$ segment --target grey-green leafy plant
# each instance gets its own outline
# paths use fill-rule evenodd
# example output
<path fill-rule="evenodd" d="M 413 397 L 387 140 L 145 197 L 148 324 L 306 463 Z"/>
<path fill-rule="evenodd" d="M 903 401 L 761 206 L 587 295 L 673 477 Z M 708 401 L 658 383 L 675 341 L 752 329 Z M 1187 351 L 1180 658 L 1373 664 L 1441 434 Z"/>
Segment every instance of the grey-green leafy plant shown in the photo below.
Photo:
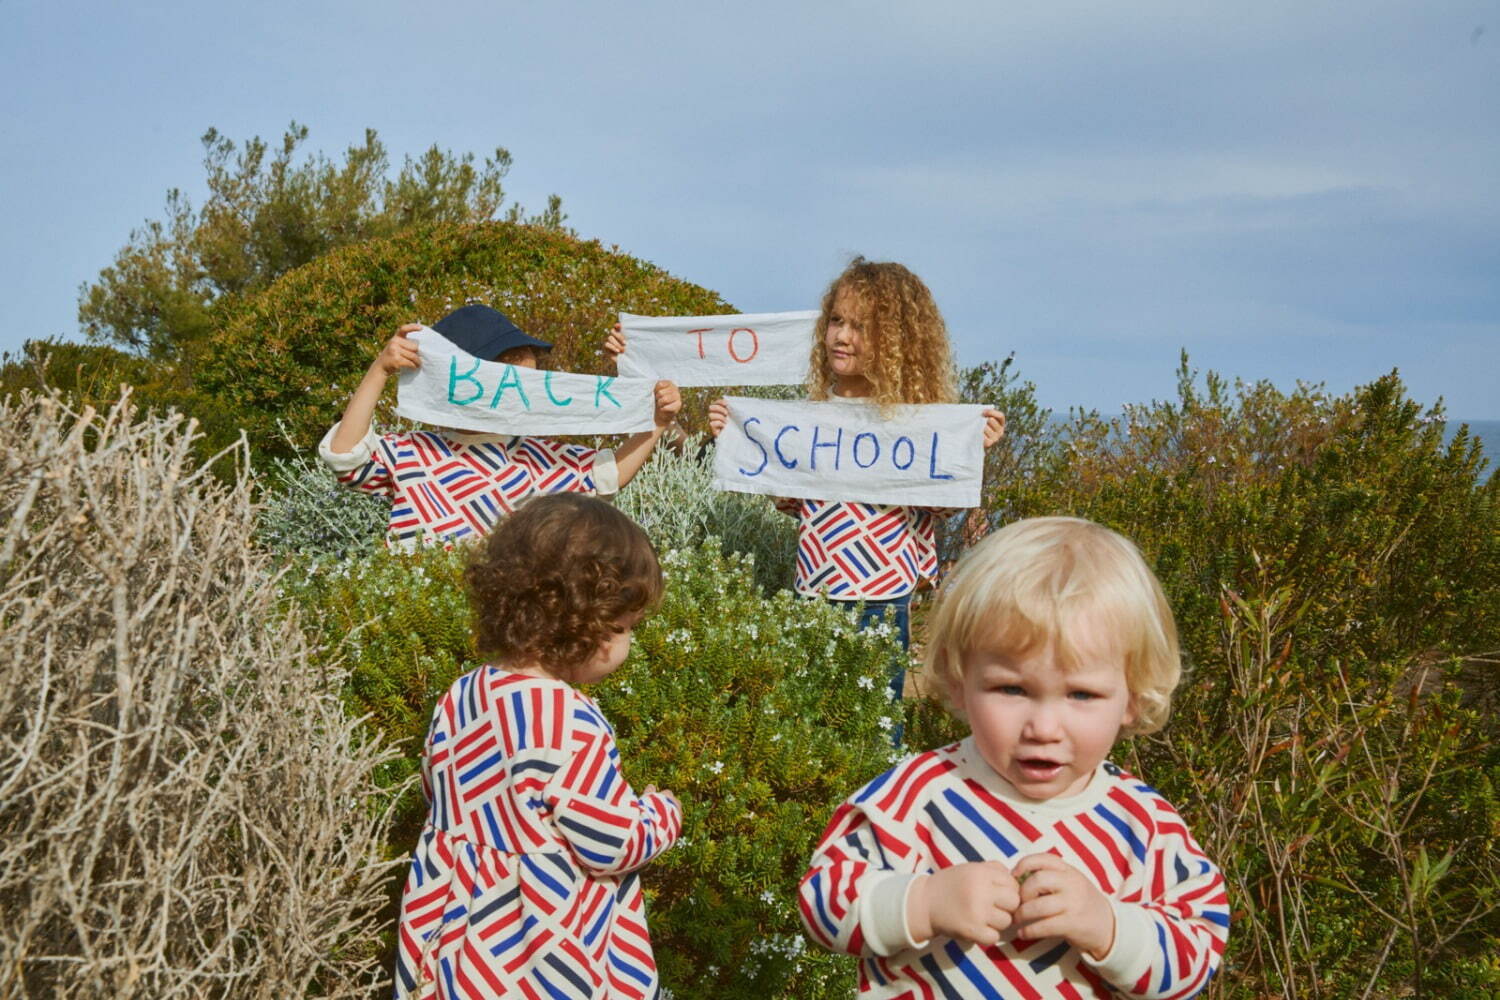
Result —
<path fill-rule="evenodd" d="M 790 587 L 796 546 L 796 524 L 794 519 L 777 511 L 768 497 L 717 490 L 714 484 L 711 452 L 690 445 L 680 453 L 661 447 L 617 498 L 617 506 L 643 526 L 659 551 L 694 548 L 710 537 L 717 538 L 724 552 L 737 552 L 752 556 L 756 582 L 767 592 Z"/>

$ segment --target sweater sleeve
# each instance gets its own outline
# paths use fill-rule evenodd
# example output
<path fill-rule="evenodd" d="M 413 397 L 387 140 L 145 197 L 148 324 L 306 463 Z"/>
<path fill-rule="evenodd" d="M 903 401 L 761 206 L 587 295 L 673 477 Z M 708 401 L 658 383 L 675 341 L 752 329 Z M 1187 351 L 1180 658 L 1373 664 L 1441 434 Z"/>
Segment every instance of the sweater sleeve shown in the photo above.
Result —
<path fill-rule="evenodd" d="M 1226 944 L 1229 922 L 1228 900 L 1223 876 L 1193 839 L 1173 807 L 1158 797 L 1151 802 L 1157 819 L 1157 834 L 1148 846 L 1141 889 L 1112 902 L 1116 923 L 1115 939 L 1109 952 L 1099 960 L 1083 958 L 1099 975 L 1129 996 L 1144 998 L 1192 997 L 1203 989 L 1218 967 Z"/>
<path fill-rule="evenodd" d="M 347 453 L 333 452 L 331 445 L 340 425 L 336 423 L 325 435 L 318 445 L 319 458 L 335 473 L 340 484 L 367 493 L 389 496 L 395 483 L 380 447 L 380 439 L 372 429 Z"/>
<path fill-rule="evenodd" d="M 579 696 L 572 708 L 568 763 L 557 770 L 546 786 L 544 796 L 561 833 L 579 864 L 597 874 L 620 874 L 640 868 L 669 847 L 681 833 L 682 817 L 680 808 L 660 793 L 637 795 L 619 770 L 618 751 L 609 725 L 590 702 Z"/>
<path fill-rule="evenodd" d="M 858 955 L 889 955 L 921 945 L 911 939 L 905 916 L 906 897 L 919 872 L 918 854 L 908 839 L 883 828 L 880 821 L 859 804 L 871 787 L 867 786 L 837 809 L 822 837 L 799 889 L 799 909 L 807 935 L 827 950 Z"/>

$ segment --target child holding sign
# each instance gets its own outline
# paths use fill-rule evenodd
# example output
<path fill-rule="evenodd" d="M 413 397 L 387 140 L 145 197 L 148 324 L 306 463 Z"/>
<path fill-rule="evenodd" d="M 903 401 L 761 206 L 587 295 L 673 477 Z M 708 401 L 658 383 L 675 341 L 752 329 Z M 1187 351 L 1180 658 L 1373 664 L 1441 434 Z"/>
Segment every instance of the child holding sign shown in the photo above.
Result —
<path fill-rule="evenodd" d="M 1121 732 L 1150 733 L 1164 725 L 1181 669 L 1175 624 L 1161 587 L 1133 544 L 1111 531 L 1081 519 L 1054 517 L 1019 521 L 986 538 L 963 557 L 933 611 L 927 666 L 973 734 L 961 742 L 909 758 L 858 791 L 837 809 L 802 880 L 800 909 L 806 932 L 823 947 L 860 956 L 859 997 L 1189 997 L 1201 992 L 1220 963 L 1230 923 L 1224 879 L 1163 796 L 1105 759 Z"/>
<path fill-rule="evenodd" d="M 573 686 L 600 680 L 618 668 L 629 653 L 632 629 L 661 595 L 663 580 L 655 553 L 641 528 L 606 502 L 587 496 L 561 495 L 529 499 L 475 550 L 465 574 L 475 612 L 478 650 L 492 660 L 458 679 L 436 705 L 425 745 L 422 772 L 430 811 L 412 858 L 399 918 L 395 998 L 480 997 L 655 997 L 658 987 L 638 870 L 677 840 L 683 809 L 672 793 L 648 786 L 638 795 L 621 774 L 612 728 L 594 701 Z"/>
<path fill-rule="evenodd" d="M 811 353 L 809 396 L 814 400 L 864 401 L 886 410 L 900 404 L 955 403 L 953 355 L 943 319 L 927 286 L 907 268 L 897 263 L 868 261 L 860 257 L 832 282 L 823 299 Z M 777 506 L 800 520 L 795 588 L 799 593 L 840 602 L 864 602 L 861 628 L 892 612 L 903 647 L 909 645 L 909 604 L 918 581 L 936 575 L 936 522 L 950 511 L 938 508 L 811 500 L 783 500 Z M 1004 434 L 1005 414 L 985 410 L 984 447 L 992 446 Z M 729 413 L 721 400 L 709 406 L 709 427 L 715 437 L 722 431 Z M 897 667 L 890 682 L 893 698 L 901 698 L 905 671 Z"/>
<path fill-rule="evenodd" d="M 631 481 L 681 407 L 680 393 L 672 382 L 656 383 L 654 429 L 632 435 L 615 453 L 543 439 L 440 428 L 377 437 L 370 426 L 374 409 L 389 378 L 419 365 L 418 347 L 407 335 L 423 328 L 414 324 L 402 326 L 377 356 L 347 404 L 342 417 L 319 443 L 319 455 L 347 487 L 391 497 L 392 507 L 388 528 L 388 545 L 409 549 L 422 542 L 474 539 L 486 533 L 523 498 L 538 493 L 574 492 L 610 496 Z M 550 344 L 525 334 L 501 312 L 475 303 L 458 309 L 433 325 L 432 329 L 473 357 L 534 369 Z"/>

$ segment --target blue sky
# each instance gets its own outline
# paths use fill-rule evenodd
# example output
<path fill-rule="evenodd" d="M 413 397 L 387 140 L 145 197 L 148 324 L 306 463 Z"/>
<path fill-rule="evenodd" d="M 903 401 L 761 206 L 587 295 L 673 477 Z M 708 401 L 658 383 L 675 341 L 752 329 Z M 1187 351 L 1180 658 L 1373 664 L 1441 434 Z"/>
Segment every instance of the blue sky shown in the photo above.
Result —
<path fill-rule="evenodd" d="M 1444 399 L 1455 418 L 1500 419 L 1500 0 L 1337 3 L 996 2 L 707 4 L 286 2 L 117 4 L 0 0 L 0 54 L 9 72 L 0 110 L 0 285 L 8 311 L 0 351 L 42 335 L 77 336 L 76 295 L 145 219 L 160 216 L 168 187 L 202 197 L 201 135 L 211 125 L 233 138 L 277 138 L 293 118 L 311 128 L 308 147 L 335 154 L 375 126 L 396 160 L 434 144 L 482 155 L 503 144 L 516 158 L 508 192 L 533 209 L 558 192 L 573 227 L 720 292 L 745 312 L 808 308 L 852 254 L 904 261 L 933 287 L 965 364 L 1014 354 L 1044 405 L 1117 411 L 1122 403 L 1171 396 L 1178 350 L 1229 376 L 1322 382 L 1339 392 L 1398 367 L 1416 399 Z"/>

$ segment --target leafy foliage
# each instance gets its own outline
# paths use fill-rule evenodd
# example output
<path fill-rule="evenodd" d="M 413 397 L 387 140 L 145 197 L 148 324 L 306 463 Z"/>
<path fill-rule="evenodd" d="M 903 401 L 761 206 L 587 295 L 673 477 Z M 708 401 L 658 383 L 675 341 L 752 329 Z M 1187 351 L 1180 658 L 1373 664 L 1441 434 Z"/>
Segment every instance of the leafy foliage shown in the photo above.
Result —
<path fill-rule="evenodd" d="M 94 341 L 118 344 L 159 358 L 174 357 L 186 345 L 207 338 L 217 326 L 216 304 L 267 286 L 277 277 L 339 247 L 395 233 L 413 226 L 441 222 L 476 222 L 494 219 L 504 203 L 503 180 L 511 165 L 510 153 L 500 147 L 477 168 L 471 153 L 457 157 L 435 145 L 415 160 L 408 157 L 396 178 L 389 177 L 388 153 L 373 129 L 366 130 L 363 144 L 348 147 L 340 164 L 320 154 L 298 160 L 308 130 L 293 121 L 271 157 L 267 142 L 256 136 L 241 146 L 211 128 L 202 138 L 209 199 L 196 211 L 180 189 L 168 191 L 165 219 L 147 221 L 80 297 L 79 321 Z M 512 204 L 504 217 L 556 229 L 563 223 L 560 199 L 553 195 L 545 212 L 528 218 L 521 206 Z"/>
<path fill-rule="evenodd" d="M 337 417 L 360 376 L 398 326 L 409 321 L 433 322 L 465 302 L 482 301 L 506 312 L 522 329 L 555 343 L 548 367 L 579 372 L 607 372 L 600 347 L 619 310 L 653 314 L 711 314 L 733 311 L 720 297 L 626 254 L 552 230 L 509 223 L 439 224 L 337 250 L 288 274 L 262 292 L 241 298 L 226 313 L 226 324 L 195 361 L 196 384 L 206 406 L 225 408 L 247 431 L 254 446 L 265 455 L 289 454 L 277 428 L 283 422 L 296 447 L 310 447 Z"/>
<path fill-rule="evenodd" d="M 750 557 L 722 555 L 712 538 L 698 549 L 672 551 L 663 559 L 669 583 L 663 605 L 637 628 L 628 664 L 593 690 L 617 730 L 626 775 L 640 787 L 649 782 L 672 789 L 686 805 L 684 835 L 678 845 L 645 869 L 651 931 L 664 982 L 676 997 L 847 996 L 853 987 L 850 962 L 805 949 L 795 908 L 797 883 L 833 804 L 890 764 L 889 730 L 897 718 L 883 685 L 895 642 L 886 628 L 856 634 L 846 611 L 781 592 L 767 599 L 756 586 Z M 475 666 L 461 581 L 463 553 L 434 548 L 406 556 L 383 553 L 303 567 L 288 575 L 283 599 L 320 627 L 329 647 L 349 663 L 349 706 L 407 751 L 405 759 L 381 773 L 397 789 L 416 768 L 432 704 L 459 673 Z M 409 793 L 401 802 L 390 851 L 409 852 L 426 811 L 418 796 Z"/>
<path fill-rule="evenodd" d="M 1500 635 L 1500 479 L 1484 479 L 1478 444 L 1462 433 L 1444 445 L 1440 409 L 1410 402 L 1393 374 L 1342 397 L 1307 385 L 1285 394 L 1264 383 L 1232 385 L 1212 373 L 1200 381 L 1183 360 L 1177 401 L 1130 407 L 1114 421 L 1077 413 L 1007 498 L 1014 516 L 1069 512 L 1109 525 L 1135 540 L 1153 564 L 1174 607 L 1189 668 L 1166 731 L 1127 748 L 1128 762 L 1176 802 L 1230 879 L 1236 922 L 1215 996 L 1384 996 L 1402 989 L 1495 989 L 1492 943 L 1500 937 L 1500 796 L 1500 732 L 1493 709 Z M 917 730 L 952 731 L 935 712 L 916 712 Z"/>
<path fill-rule="evenodd" d="M 260 485 L 267 499 L 257 525 L 257 539 L 273 551 L 284 554 L 296 554 L 315 560 L 321 556 L 336 559 L 374 551 L 385 538 L 391 504 L 383 498 L 341 487 L 334 473 L 316 457 L 302 451 L 289 458 L 272 459 Z"/>
<path fill-rule="evenodd" d="M 724 551 L 749 555 L 757 583 L 767 595 L 791 583 L 796 550 L 796 522 L 775 509 L 768 497 L 716 490 L 713 484 L 712 451 L 689 448 L 680 453 L 660 447 L 616 500 L 617 506 L 644 527 L 660 551 L 695 548 L 711 537 L 719 541 Z"/>

